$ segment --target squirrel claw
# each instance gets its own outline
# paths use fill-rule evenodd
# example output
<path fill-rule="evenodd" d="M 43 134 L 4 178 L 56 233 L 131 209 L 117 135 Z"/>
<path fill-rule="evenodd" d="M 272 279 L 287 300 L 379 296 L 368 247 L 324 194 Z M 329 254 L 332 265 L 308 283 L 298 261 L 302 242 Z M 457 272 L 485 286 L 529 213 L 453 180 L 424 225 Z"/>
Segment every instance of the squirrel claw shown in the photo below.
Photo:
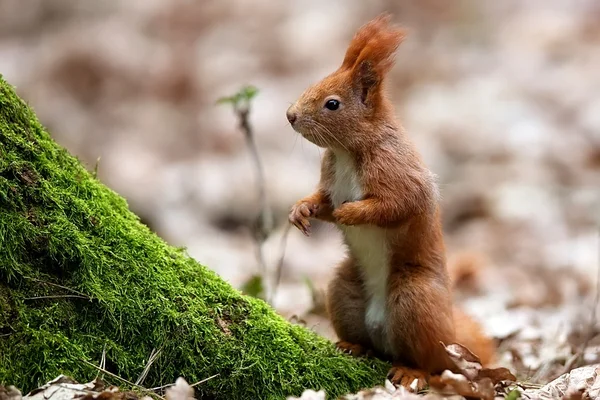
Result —
<path fill-rule="evenodd" d="M 357 357 L 364 356 L 369 357 L 373 355 L 372 351 L 358 344 L 353 344 L 349 342 L 343 341 L 338 341 L 335 346 L 340 350 L 350 355 Z"/>
<path fill-rule="evenodd" d="M 310 236 L 310 227 L 311 225 L 308 218 L 315 214 L 317 206 L 305 203 L 300 203 L 293 206 L 291 210 L 288 218 L 290 223 L 291 223 L 297 228 L 306 236 Z"/>
<path fill-rule="evenodd" d="M 310 223 L 307 218 L 300 219 L 296 219 L 290 218 L 290 222 L 306 236 L 310 236 Z"/>
<path fill-rule="evenodd" d="M 408 391 L 417 392 L 423 390 L 427 385 L 427 375 L 422 371 L 400 366 L 394 366 L 388 371 L 387 378 L 392 384 L 405 387 Z"/>
<path fill-rule="evenodd" d="M 299 228 L 303 234 L 307 237 L 311 236 L 310 235 L 310 222 L 307 220 L 301 222 L 301 228 Z"/>

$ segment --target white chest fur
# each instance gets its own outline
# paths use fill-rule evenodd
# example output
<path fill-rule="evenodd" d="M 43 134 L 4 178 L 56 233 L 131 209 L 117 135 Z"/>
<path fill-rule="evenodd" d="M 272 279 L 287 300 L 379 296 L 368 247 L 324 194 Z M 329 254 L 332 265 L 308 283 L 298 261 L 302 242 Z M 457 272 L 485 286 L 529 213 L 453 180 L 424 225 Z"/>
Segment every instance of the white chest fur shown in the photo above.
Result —
<path fill-rule="evenodd" d="M 345 226 L 339 225 L 352 254 L 358 263 L 363 273 L 364 285 L 367 297 L 367 305 L 365 319 L 365 324 L 376 347 L 384 352 L 388 347 L 385 332 L 386 308 L 386 297 L 389 268 L 389 251 L 387 247 L 386 234 L 384 229 L 371 225 Z M 347 153 L 336 153 L 334 182 L 329 190 L 334 208 L 340 207 L 344 202 L 358 201 L 364 196 L 354 161 Z"/>
<path fill-rule="evenodd" d="M 363 192 L 360 184 L 359 179 L 354 161 L 350 155 L 345 152 L 335 152 L 334 182 L 330 190 L 330 194 L 334 208 L 338 208 L 343 203 L 347 201 L 355 201 L 360 200 L 363 196 Z"/>

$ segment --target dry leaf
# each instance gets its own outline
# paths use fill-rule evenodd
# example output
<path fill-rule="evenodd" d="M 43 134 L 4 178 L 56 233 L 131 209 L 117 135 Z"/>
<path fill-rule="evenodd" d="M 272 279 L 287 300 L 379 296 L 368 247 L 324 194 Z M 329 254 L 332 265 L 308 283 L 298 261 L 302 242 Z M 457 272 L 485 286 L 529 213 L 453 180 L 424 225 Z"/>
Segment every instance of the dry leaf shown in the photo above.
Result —
<path fill-rule="evenodd" d="M 389 380 L 386 380 L 385 388 L 380 386 L 370 389 L 360 391 L 355 394 L 342 397 L 346 400 L 424 400 L 423 397 L 411 392 L 402 386 L 395 387 Z M 433 395 L 426 397 L 431 400 L 441 400 L 441 397 Z"/>
<path fill-rule="evenodd" d="M 25 396 L 24 399 L 33 400 L 43 400 L 51 398 L 54 400 L 71 400 L 77 397 L 82 397 L 88 394 L 94 388 L 94 384 L 92 382 L 85 384 L 79 384 L 71 378 L 61 375 L 60 376 L 37 389 L 34 390 Z"/>
<path fill-rule="evenodd" d="M 585 388 L 574 389 L 573 388 L 569 389 L 568 389 L 566 394 L 565 395 L 565 400 L 583 400 L 584 396 Z"/>
<path fill-rule="evenodd" d="M 600 398 L 600 365 L 593 366 L 588 366 L 575 369 L 568 373 L 562 375 L 539 389 L 529 389 L 524 391 L 524 395 L 537 399 L 546 400 L 561 398 L 566 398 L 572 400 L 581 399 L 588 400 Z"/>
<path fill-rule="evenodd" d="M 194 400 L 194 389 L 188 384 L 184 378 L 180 377 L 176 379 L 175 386 L 169 387 L 166 391 L 165 396 L 166 400 Z"/>
<path fill-rule="evenodd" d="M 309 389 L 305 390 L 299 398 L 295 397 L 287 397 L 287 400 L 324 400 L 326 399 L 325 392 L 321 390 L 317 392 L 313 390 Z"/>
<path fill-rule="evenodd" d="M 10 386 L 6 387 L 0 385 L 0 400 L 20 400 L 22 399 L 22 395 L 20 391 L 14 386 Z"/>
<path fill-rule="evenodd" d="M 491 379 L 491 380 L 494 385 L 502 381 L 508 381 L 512 382 L 516 381 L 516 378 L 507 368 L 501 367 L 497 368 L 492 368 L 494 369 L 486 368 L 480 369 L 477 379 L 487 378 Z"/>
<path fill-rule="evenodd" d="M 504 381 L 515 381 L 516 377 L 508 369 L 503 367 L 497 368 L 483 368 L 480 361 L 479 357 L 472 353 L 469 349 L 462 345 L 456 343 L 444 346 L 449 357 L 461 373 L 463 375 L 471 382 L 478 382 L 489 378 L 493 385 L 495 385 L 499 382 Z"/>
<path fill-rule="evenodd" d="M 52 397 L 52 400 L 71 400 L 75 399 L 80 400 L 138 400 L 139 396 L 133 392 L 120 392 L 118 387 L 114 386 L 106 386 L 106 383 L 99 379 L 94 380 L 84 384 L 80 384 L 68 376 L 60 375 L 55 379 L 32 391 L 22 398 L 25 400 L 45 400 Z M 1 400 L 5 400 L 0 394 Z"/>
<path fill-rule="evenodd" d="M 493 400 L 495 395 L 494 386 L 490 378 L 484 378 L 476 382 L 472 382 L 468 378 L 461 374 L 456 374 L 446 369 L 441 376 L 431 377 L 430 382 L 431 387 L 445 394 L 450 393 L 472 398 L 477 398 L 485 400 Z"/>
<path fill-rule="evenodd" d="M 596 367 L 595 370 L 596 377 L 594 382 L 592 383 L 587 392 L 588 395 L 590 399 L 596 399 L 600 398 L 600 367 Z"/>
<path fill-rule="evenodd" d="M 470 380 L 476 379 L 482 367 L 480 359 L 468 349 L 464 346 L 456 343 L 444 346 L 449 357 L 463 375 Z"/>

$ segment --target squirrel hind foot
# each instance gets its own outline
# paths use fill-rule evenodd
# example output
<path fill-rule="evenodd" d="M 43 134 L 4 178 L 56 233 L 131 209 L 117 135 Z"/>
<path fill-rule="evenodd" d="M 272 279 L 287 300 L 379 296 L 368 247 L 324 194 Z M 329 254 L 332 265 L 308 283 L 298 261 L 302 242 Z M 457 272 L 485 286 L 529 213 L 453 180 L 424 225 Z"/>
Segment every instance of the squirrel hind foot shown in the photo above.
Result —
<path fill-rule="evenodd" d="M 394 365 L 389 371 L 386 378 L 393 384 L 397 386 L 402 386 L 412 392 L 418 392 L 426 388 L 429 375 L 425 371 L 414 369 L 399 365 Z"/>
<path fill-rule="evenodd" d="M 356 357 L 371 357 L 375 355 L 372 350 L 365 347 L 359 344 L 354 344 L 343 340 L 337 342 L 336 345 L 337 348 L 345 353 L 349 354 Z"/>

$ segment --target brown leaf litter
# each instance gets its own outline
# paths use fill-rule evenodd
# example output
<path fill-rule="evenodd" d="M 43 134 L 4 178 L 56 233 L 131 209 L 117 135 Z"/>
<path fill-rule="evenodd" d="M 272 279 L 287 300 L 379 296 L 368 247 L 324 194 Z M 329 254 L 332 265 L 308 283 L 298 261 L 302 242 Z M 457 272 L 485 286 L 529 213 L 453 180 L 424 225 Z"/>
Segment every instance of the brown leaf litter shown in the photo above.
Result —
<path fill-rule="evenodd" d="M 460 395 L 469 398 L 474 398 L 488 400 L 493 400 L 497 395 L 504 397 L 506 394 L 506 387 L 503 382 L 512 382 L 516 381 L 516 377 L 506 368 L 483 368 L 480 359 L 467 348 L 459 344 L 452 344 L 444 346 L 448 355 L 460 373 L 454 373 L 448 370 L 444 371 L 441 375 L 432 377 L 429 382 L 432 391 L 444 395 Z"/>
<path fill-rule="evenodd" d="M 195 400 L 193 385 L 189 385 L 184 378 L 179 377 L 173 385 L 167 385 L 164 398 L 152 392 L 152 390 L 164 389 L 166 387 L 150 389 L 145 390 L 153 396 L 141 396 L 137 393 L 132 391 L 121 391 L 119 387 L 113 385 L 109 385 L 101 379 L 97 378 L 90 382 L 81 384 L 66 375 L 61 375 L 51 381 L 23 396 L 19 390 L 13 386 L 9 386 L 5 387 L 0 384 L 0 400 L 46 400 L 52 398 L 52 400 L 152 400 L 152 397 L 163 400 Z"/>

